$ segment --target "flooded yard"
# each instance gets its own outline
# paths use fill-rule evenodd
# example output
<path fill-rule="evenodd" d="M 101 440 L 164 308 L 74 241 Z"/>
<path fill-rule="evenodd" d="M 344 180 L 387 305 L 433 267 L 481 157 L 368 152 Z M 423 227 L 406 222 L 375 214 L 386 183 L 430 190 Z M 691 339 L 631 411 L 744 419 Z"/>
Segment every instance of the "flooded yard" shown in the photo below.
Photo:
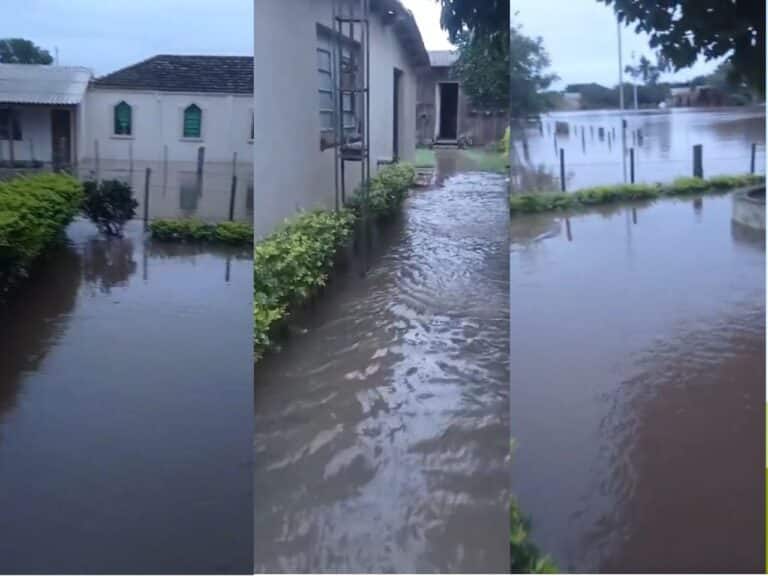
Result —
<path fill-rule="evenodd" d="M 129 222 L 124 238 L 105 239 L 89 221 L 77 220 L 68 227 L 66 243 L 46 253 L 26 282 L 0 310 L 0 534 L 0 566 L 10 573 L 182 573 L 247 572 L 252 566 L 252 511 L 242 504 L 252 500 L 251 320 L 252 264 L 250 252 L 157 243 L 146 238 L 140 222 Z"/>
<path fill-rule="evenodd" d="M 512 470 L 512 490 L 532 522 L 532 539 L 566 571 L 758 572 L 763 570 L 764 522 L 765 248 L 765 236 L 731 222 L 731 195 L 659 201 L 651 205 L 616 206 L 580 214 L 513 217 L 511 224 L 511 432 L 516 441 Z"/>
<path fill-rule="evenodd" d="M 757 144 L 755 170 L 760 173 L 765 173 L 765 106 L 738 108 L 681 108 L 626 111 L 626 147 L 635 149 L 635 173 L 637 182 L 668 182 L 678 177 L 693 175 L 693 147 L 697 143 L 703 145 L 703 168 L 705 177 L 723 174 L 742 174 L 750 171 L 752 143 Z M 591 186 L 623 183 L 625 171 L 629 182 L 629 152 L 622 161 L 621 116 L 618 110 L 595 110 L 551 113 L 542 117 L 542 128 L 527 129 L 527 149 L 517 143 L 517 154 L 527 173 L 538 173 L 538 183 L 548 190 L 559 189 L 560 162 L 559 149 L 564 149 L 567 189 L 572 190 Z M 568 133 L 556 134 L 556 123 L 568 124 Z"/>
<path fill-rule="evenodd" d="M 505 177 L 467 170 L 453 153 L 440 153 L 438 183 L 430 189 L 416 192 L 406 201 L 401 218 L 379 233 L 365 276 L 354 264 L 338 275 L 313 308 L 295 319 L 292 334 L 281 351 L 268 355 L 255 370 L 255 571 L 470 571 L 503 572 L 508 570 L 509 405 L 508 338 L 508 228 Z"/>

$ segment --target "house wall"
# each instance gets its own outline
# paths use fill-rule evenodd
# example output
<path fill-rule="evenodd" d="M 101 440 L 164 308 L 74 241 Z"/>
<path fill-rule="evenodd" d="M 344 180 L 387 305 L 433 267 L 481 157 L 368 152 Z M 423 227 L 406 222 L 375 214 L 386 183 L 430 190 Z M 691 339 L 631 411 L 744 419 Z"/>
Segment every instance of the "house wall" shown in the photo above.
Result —
<path fill-rule="evenodd" d="M 20 122 L 22 134 L 22 141 L 13 141 L 14 151 L 14 157 L 16 161 L 29 161 L 33 160 L 42 161 L 47 163 L 53 161 L 51 126 L 51 106 L 32 106 L 14 105 L 14 112 Z M 0 160 L 6 161 L 10 158 L 9 143 L 3 138 L 0 142 Z"/>
<path fill-rule="evenodd" d="M 330 209 L 335 206 L 334 148 L 321 149 L 318 92 L 317 53 L 318 43 L 316 27 L 318 23 L 332 28 L 332 0 L 262 0 L 255 11 L 255 80 L 260 89 L 255 90 L 256 130 L 254 146 L 255 210 L 254 224 L 257 237 L 268 234 L 283 221 L 299 212 L 319 208 Z M 410 65 L 399 40 L 392 29 L 373 16 L 371 21 L 370 88 L 371 173 L 375 174 L 378 162 L 391 161 L 393 152 L 393 104 L 394 67 L 402 69 L 400 119 L 400 158 L 404 161 L 413 160 L 415 152 L 416 103 L 417 75 Z M 360 163 L 347 163 L 346 188 L 348 195 L 359 182 Z"/>
<path fill-rule="evenodd" d="M 168 147 L 168 162 L 192 162 L 196 160 L 198 147 L 204 146 L 206 162 L 231 162 L 236 151 L 239 161 L 250 161 L 252 153 L 250 133 L 253 98 L 249 95 L 177 93 L 107 89 L 90 86 L 84 100 L 84 123 L 81 128 L 83 135 L 79 153 L 79 161 L 88 162 L 95 158 L 95 142 L 98 141 L 99 159 L 128 161 L 132 153 L 134 161 L 159 162 L 164 159 L 164 146 Z M 202 139 L 182 139 L 183 109 L 193 103 L 203 110 Z M 114 106 L 123 100 L 132 106 L 132 136 L 114 135 Z"/>

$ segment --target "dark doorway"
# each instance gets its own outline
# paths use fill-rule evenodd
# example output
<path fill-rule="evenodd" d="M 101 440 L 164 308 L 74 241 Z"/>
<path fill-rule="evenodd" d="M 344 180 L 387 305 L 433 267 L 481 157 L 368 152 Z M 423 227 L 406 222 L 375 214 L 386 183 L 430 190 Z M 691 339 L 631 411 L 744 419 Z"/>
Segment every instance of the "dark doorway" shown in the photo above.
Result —
<path fill-rule="evenodd" d="M 67 165 L 71 163 L 71 119 L 70 110 L 64 109 L 54 109 L 51 111 L 52 127 L 52 155 L 54 166 Z"/>
<path fill-rule="evenodd" d="M 394 69 L 393 86 L 393 161 L 397 162 L 400 156 L 399 135 L 400 113 L 401 83 L 402 71 L 396 68 Z"/>
<path fill-rule="evenodd" d="M 439 83 L 440 91 L 440 120 L 438 135 L 438 140 L 456 140 L 458 133 L 458 83 Z"/>

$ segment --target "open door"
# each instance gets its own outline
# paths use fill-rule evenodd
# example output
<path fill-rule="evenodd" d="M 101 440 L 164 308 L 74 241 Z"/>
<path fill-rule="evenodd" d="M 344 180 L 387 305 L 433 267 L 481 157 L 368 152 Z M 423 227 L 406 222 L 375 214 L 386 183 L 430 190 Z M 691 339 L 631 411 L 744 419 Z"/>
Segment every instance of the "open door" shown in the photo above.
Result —
<path fill-rule="evenodd" d="M 458 95 L 459 84 L 452 82 L 450 83 L 440 83 L 439 87 L 440 101 L 440 110 L 438 140 L 457 140 L 458 136 Z"/>
<path fill-rule="evenodd" d="M 64 109 L 54 109 L 51 111 L 52 139 L 52 155 L 54 166 L 71 165 L 71 114 L 70 110 Z"/>

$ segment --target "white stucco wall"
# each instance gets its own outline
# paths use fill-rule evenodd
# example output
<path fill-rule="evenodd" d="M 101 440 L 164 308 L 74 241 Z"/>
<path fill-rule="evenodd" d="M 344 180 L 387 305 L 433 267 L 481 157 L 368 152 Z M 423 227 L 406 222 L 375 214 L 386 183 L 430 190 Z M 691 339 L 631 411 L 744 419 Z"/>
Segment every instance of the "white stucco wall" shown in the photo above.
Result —
<path fill-rule="evenodd" d="M 24 106 L 16 105 L 13 110 L 20 123 L 22 134 L 22 140 L 13 142 L 14 152 L 15 161 L 29 161 L 34 160 L 46 162 L 52 162 L 51 108 L 46 106 Z M 2 139 L 0 143 L 0 159 L 8 161 L 10 154 L 8 140 Z"/>
<path fill-rule="evenodd" d="M 98 139 L 99 157 L 104 160 L 128 160 L 132 151 L 134 161 L 149 162 L 161 162 L 164 157 L 164 146 L 168 147 L 168 162 L 192 162 L 196 160 L 198 147 L 204 146 L 206 162 L 231 162 L 234 152 L 238 153 L 238 162 L 249 162 L 252 156 L 252 146 L 250 135 L 253 100 L 250 95 L 175 93 L 108 89 L 91 86 L 85 95 L 84 110 L 84 141 L 80 147 L 79 157 L 81 161 L 92 161 L 95 154 L 95 143 Z M 183 139 L 182 134 L 183 109 L 194 103 L 203 110 L 202 139 Z M 114 106 L 121 101 L 126 101 L 132 108 L 133 135 L 129 136 L 114 135 Z"/>
<path fill-rule="evenodd" d="M 317 49 L 319 45 L 316 28 L 318 23 L 332 28 L 332 0 L 255 0 L 255 100 L 256 120 L 254 151 L 254 224 L 257 237 L 268 234 L 283 221 L 301 211 L 334 207 L 334 153 L 332 148 L 321 151 L 318 94 Z M 375 174 L 378 160 L 391 161 L 393 151 L 393 88 L 395 68 L 402 69 L 400 119 L 400 159 L 406 161 L 412 160 L 415 153 L 417 76 L 392 28 L 384 25 L 376 16 L 371 20 L 371 111 L 371 171 Z M 354 175 L 359 174 L 359 163 L 347 163 L 347 194 L 356 186 Z"/>

